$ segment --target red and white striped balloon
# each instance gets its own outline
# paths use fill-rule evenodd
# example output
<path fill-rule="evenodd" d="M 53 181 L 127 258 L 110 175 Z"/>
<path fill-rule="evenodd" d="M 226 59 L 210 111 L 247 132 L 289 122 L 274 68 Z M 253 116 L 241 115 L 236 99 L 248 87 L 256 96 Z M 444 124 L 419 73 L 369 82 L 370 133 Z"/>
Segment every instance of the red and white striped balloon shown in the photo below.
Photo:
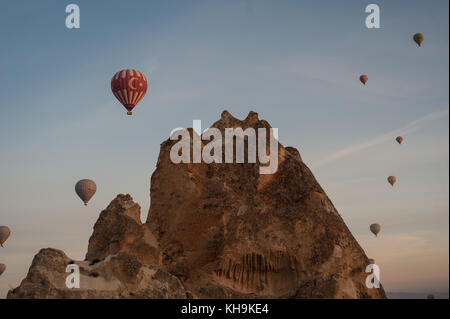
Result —
<path fill-rule="evenodd" d="M 148 87 L 147 79 L 142 73 L 136 70 L 132 69 L 126 69 L 118 72 L 114 75 L 111 81 L 111 88 L 114 95 L 119 101 L 127 110 L 127 114 L 130 115 L 132 114 L 132 110 L 145 95 Z"/>

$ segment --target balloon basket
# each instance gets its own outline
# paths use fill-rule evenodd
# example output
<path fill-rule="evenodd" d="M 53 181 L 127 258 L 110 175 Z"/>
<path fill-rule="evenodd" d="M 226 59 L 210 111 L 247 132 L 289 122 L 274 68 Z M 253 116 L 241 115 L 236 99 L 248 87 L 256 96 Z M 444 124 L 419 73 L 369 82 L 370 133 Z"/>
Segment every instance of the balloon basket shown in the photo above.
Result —
<path fill-rule="evenodd" d="M 127 115 L 132 115 L 132 113 L 133 112 L 129 111 L 128 110 Z"/>

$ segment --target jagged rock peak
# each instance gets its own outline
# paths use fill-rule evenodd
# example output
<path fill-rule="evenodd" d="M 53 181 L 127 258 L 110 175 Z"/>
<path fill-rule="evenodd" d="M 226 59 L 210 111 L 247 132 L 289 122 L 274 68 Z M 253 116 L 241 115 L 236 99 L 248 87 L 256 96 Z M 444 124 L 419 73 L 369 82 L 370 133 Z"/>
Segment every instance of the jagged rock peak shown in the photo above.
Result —
<path fill-rule="evenodd" d="M 234 117 L 231 113 L 226 110 L 222 112 L 221 118 L 216 122 L 212 126 L 220 129 L 238 127 L 246 128 L 249 127 L 254 126 L 259 123 L 264 123 L 266 127 L 270 127 L 265 120 L 259 120 L 258 113 L 254 112 L 255 111 L 250 111 L 246 118 L 244 120 L 240 120 Z"/>
<path fill-rule="evenodd" d="M 88 251 L 86 255 L 86 260 L 92 262 L 98 262 L 113 254 L 120 252 L 126 252 L 135 255 L 140 261 L 152 264 L 156 264 L 159 257 L 158 245 L 151 234 L 143 226 L 140 217 L 140 208 L 139 204 L 135 203 L 130 195 L 119 194 L 108 206 L 105 210 L 103 210 L 94 226 L 94 230 L 92 235 L 89 240 Z"/>

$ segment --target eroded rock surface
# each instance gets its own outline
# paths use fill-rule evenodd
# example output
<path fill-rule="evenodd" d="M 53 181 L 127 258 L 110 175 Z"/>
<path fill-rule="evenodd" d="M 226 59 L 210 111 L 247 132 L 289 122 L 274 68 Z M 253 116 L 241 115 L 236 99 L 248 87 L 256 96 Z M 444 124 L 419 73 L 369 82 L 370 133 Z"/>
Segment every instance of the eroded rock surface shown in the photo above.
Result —
<path fill-rule="evenodd" d="M 136 256 L 139 260 L 148 264 L 158 264 L 159 252 L 158 245 L 153 235 L 147 228 L 142 225 L 140 217 L 140 206 L 134 202 L 130 195 L 124 195 L 120 194 L 110 203 L 106 209 L 102 211 L 94 227 L 94 231 L 89 240 L 88 251 L 86 255 L 86 260 L 93 262 L 101 260 L 112 254 L 120 252 L 126 252 Z"/>
<path fill-rule="evenodd" d="M 7 298 L 11 299 L 34 298 L 55 298 L 59 299 L 72 298 L 175 298 L 186 298 L 186 292 L 179 279 L 157 267 L 143 264 L 134 256 L 124 252 L 109 256 L 105 259 L 94 264 L 84 261 L 73 261 L 61 251 L 51 248 L 41 249 L 34 259 L 28 274 L 19 287 L 9 291 Z M 80 288 L 68 289 L 65 282 L 70 273 L 65 273 L 68 264 L 75 264 L 79 266 L 80 274 Z"/>
<path fill-rule="evenodd" d="M 65 267 L 71 261 L 63 252 L 51 249 L 41 250 L 35 258 L 27 276 L 19 287 L 9 292 L 8 298 L 184 298 L 188 297 L 211 298 L 385 298 L 384 289 L 369 289 L 365 287 L 367 257 L 348 229 L 329 199 L 301 158 L 298 150 L 278 144 L 278 171 L 271 175 L 261 175 L 259 171 L 260 163 L 207 164 L 203 163 L 174 164 L 170 159 L 170 149 L 177 141 L 168 140 L 162 143 L 156 169 L 151 178 L 151 206 L 146 223 L 142 224 L 139 217 L 140 208 L 129 195 L 119 195 L 100 215 L 90 239 L 86 260 L 82 262 L 74 261 L 82 270 L 81 289 L 77 291 L 65 289 Z M 243 122 L 224 111 L 220 120 L 213 125 L 223 133 L 226 128 L 270 128 L 269 124 L 252 111 Z M 209 141 L 202 141 L 202 147 Z"/>

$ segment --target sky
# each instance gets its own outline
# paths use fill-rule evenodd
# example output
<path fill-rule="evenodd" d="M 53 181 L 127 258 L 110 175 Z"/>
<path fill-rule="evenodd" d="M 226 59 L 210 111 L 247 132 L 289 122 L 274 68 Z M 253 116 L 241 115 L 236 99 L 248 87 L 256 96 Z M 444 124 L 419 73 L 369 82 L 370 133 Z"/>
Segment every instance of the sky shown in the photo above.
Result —
<path fill-rule="evenodd" d="M 43 247 L 63 249 L 73 259 L 84 259 L 90 234 L 101 210 L 119 193 L 129 193 L 142 206 L 142 220 L 146 219 L 149 206 L 150 177 L 155 168 L 161 142 L 177 127 L 192 127 L 193 119 L 200 119 L 205 128 L 218 120 L 224 109 L 243 120 L 251 109 L 277 129 L 282 145 L 296 147 L 368 256 L 376 259 L 386 291 L 419 293 L 448 292 L 449 282 L 449 30 L 449 1 L 373 1 L 380 6 L 381 29 L 367 29 L 365 7 L 370 1 L 268 1 L 264 0 L 126 1 L 73 1 L 80 6 L 80 29 L 68 29 L 65 25 L 67 0 L 28 1 L 18 0 L 3 3 L 0 12 L 0 73 L 2 77 L 0 88 L 0 225 L 8 225 L 13 233 L 0 252 L 0 263 L 7 264 L 7 270 L 0 278 L 0 299 L 25 277 L 33 257 Z M 137 68 L 149 78 L 149 90 L 130 117 L 110 92 L 110 80 L 114 73 L 125 68 Z M 74 184 L 83 177 L 96 180 L 98 191 L 87 208 L 74 193 Z M 369 231 L 369 224 L 379 222 L 383 228 L 376 239 Z M 420 48 L 411 40 L 415 32 L 424 33 L 425 39 Z M 392 188 L 385 179 L 390 175 L 397 175 L 397 184 Z M 369 80 L 365 87 L 359 81 L 360 74 L 368 74 Z M 406 139 L 400 146 L 393 139 L 400 134 Z"/>

